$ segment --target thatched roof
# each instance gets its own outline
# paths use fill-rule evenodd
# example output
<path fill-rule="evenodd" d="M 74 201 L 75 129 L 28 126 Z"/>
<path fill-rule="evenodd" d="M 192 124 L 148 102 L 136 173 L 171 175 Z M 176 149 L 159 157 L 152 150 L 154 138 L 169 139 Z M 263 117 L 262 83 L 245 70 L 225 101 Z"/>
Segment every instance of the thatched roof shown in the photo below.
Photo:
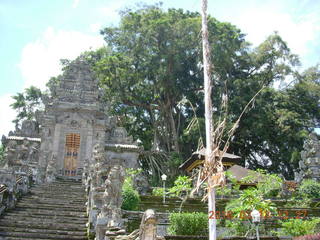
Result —
<path fill-rule="evenodd" d="M 238 165 L 234 165 L 228 169 L 227 172 L 234 177 L 237 181 L 241 181 L 244 178 L 248 176 L 253 176 L 253 182 L 257 182 L 262 180 L 263 179 L 263 175 L 257 172 L 243 167 Z"/>

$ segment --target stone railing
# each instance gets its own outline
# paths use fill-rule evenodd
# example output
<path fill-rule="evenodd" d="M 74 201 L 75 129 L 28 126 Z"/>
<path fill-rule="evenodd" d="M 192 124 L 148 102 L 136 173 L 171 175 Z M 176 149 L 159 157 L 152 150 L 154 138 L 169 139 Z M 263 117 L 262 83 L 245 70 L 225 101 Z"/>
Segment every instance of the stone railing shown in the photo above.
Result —
<path fill-rule="evenodd" d="M 31 184 L 30 177 L 28 174 L 22 173 L 16 174 L 8 170 L 0 169 L 0 216 L 4 211 L 15 207 L 18 199 L 23 195 L 27 194 L 29 192 Z"/>

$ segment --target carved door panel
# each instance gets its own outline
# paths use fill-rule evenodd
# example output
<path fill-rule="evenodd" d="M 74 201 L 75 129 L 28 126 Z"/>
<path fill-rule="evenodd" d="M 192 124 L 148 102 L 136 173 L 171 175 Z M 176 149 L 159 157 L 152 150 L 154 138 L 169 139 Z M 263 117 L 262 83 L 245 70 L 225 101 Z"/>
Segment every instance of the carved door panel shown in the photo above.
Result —
<path fill-rule="evenodd" d="M 78 164 L 78 159 L 80 144 L 80 134 L 76 134 L 72 133 L 66 135 L 65 157 L 64 160 L 64 175 L 69 176 L 75 176 Z"/>

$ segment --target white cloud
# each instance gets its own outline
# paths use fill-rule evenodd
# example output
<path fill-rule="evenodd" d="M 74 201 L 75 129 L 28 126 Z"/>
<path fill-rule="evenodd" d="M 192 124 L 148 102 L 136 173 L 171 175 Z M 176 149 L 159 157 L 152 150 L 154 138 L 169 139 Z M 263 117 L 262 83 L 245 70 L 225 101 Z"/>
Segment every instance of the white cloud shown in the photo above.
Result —
<path fill-rule="evenodd" d="M 80 0 L 74 0 L 72 6 L 72 8 L 77 8 L 79 4 Z"/>
<path fill-rule="evenodd" d="M 278 4 L 274 4 L 273 0 L 268 2 L 256 4 L 248 8 L 241 10 L 238 14 L 230 16 L 229 21 L 235 24 L 244 32 L 248 34 L 246 38 L 256 46 L 262 42 L 271 34 L 276 30 L 282 38 L 287 42 L 290 49 L 301 57 L 303 62 L 308 55 L 312 54 L 314 42 L 316 42 L 319 36 L 320 24 L 320 16 L 317 14 L 312 12 L 304 15 L 294 15 L 288 11 L 289 6 Z"/>
<path fill-rule="evenodd" d="M 1 103 L 0 114 L 1 118 L 0 119 L 0 137 L 3 135 L 8 135 L 9 131 L 14 130 L 15 126 L 11 121 L 15 119 L 16 113 L 9 105 L 13 103 L 13 99 L 10 97 L 13 95 L 9 94 L 5 94 L 5 95 L 0 96 L 0 105 Z"/>
<path fill-rule="evenodd" d="M 103 46 L 103 39 L 99 36 L 94 36 L 75 31 L 68 31 L 56 30 L 52 27 L 48 27 L 40 38 L 33 42 L 29 43 L 23 48 L 21 60 L 19 64 L 24 82 L 24 88 L 33 85 L 44 89 L 46 83 L 50 77 L 58 75 L 61 72 L 60 59 L 73 59 L 80 55 L 80 53 L 91 48 L 94 49 Z"/>
<path fill-rule="evenodd" d="M 104 16 L 106 16 L 110 21 L 110 19 L 115 21 L 116 20 L 120 18 L 118 11 L 120 10 L 126 6 L 128 6 L 128 2 L 124 0 L 116 0 L 118 1 L 113 1 L 112 3 L 107 6 L 109 7 L 102 7 L 98 9 L 99 13 Z"/>
<path fill-rule="evenodd" d="M 90 27 L 91 32 L 95 33 L 99 33 L 99 32 L 102 28 L 102 24 L 100 23 L 92 23 L 94 24 L 90 24 L 89 29 Z"/>

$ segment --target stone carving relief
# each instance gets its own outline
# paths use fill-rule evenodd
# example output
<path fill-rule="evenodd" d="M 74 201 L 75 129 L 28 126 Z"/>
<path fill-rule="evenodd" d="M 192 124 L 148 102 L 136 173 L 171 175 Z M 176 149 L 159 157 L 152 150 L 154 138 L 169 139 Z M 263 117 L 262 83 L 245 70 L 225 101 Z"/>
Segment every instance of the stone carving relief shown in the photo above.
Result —
<path fill-rule="evenodd" d="M 53 182 L 56 178 L 57 172 L 56 160 L 56 156 L 54 154 L 51 159 L 52 160 L 49 160 L 46 170 L 46 182 L 51 183 L 49 182 Z"/>
<path fill-rule="evenodd" d="M 125 235 L 118 231 L 112 231 L 112 229 L 108 230 L 106 233 L 106 239 L 125 240 L 157 240 L 164 239 L 164 238 L 157 236 L 157 231 L 156 233 L 157 227 L 157 220 L 155 212 L 153 209 L 148 209 L 143 214 L 139 229 L 137 229 L 130 234 L 129 235 Z"/>
<path fill-rule="evenodd" d="M 113 143 L 130 144 L 134 141 L 133 140 L 132 136 L 128 136 L 128 134 L 125 128 L 121 127 L 116 127 L 112 129 L 109 139 L 109 142 Z"/>
<path fill-rule="evenodd" d="M 24 120 L 21 125 L 21 127 L 20 129 L 17 125 L 15 132 L 14 132 L 11 134 L 15 136 L 28 137 L 33 137 L 31 138 L 39 137 L 39 131 L 36 122 L 31 120 Z"/>
<path fill-rule="evenodd" d="M 315 133 L 311 133 L 308 138 L 305 142 L 303 148 L 304 146 L 304 151 L 301 152 L 301 156 L 302 160 L 299 163 L 299 167 L 300 171 L 295 173 L 295 180 L 299 182 L 303 179 L 309 179 L 320 180 L 320 142 L 319 138 Z"/>

